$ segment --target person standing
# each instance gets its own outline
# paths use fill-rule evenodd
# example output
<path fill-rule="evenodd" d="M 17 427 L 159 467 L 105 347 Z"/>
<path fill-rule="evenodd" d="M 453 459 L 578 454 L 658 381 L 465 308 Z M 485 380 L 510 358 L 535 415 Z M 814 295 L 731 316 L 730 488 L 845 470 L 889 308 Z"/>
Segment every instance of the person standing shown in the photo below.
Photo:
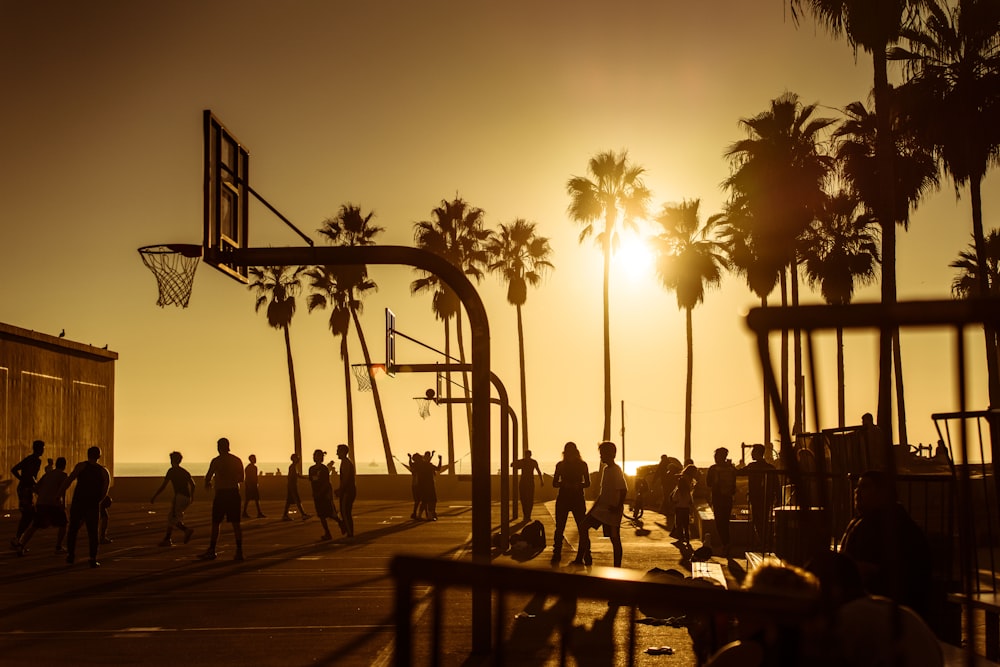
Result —
<path fill-rule="evenodd" d="M 77 482 L 70 507 L 66 562 L 72 564 L 75 560 L 75 551 L 77 535 L 82 524 L 86 524 L 88 534 L 90 567 L 94 568 L 101 567 L 98 561 L 99 527 L 101 505 L 110 487 L 110 477 L 106 468 L 97 462 L 102 454 L 99 446 L 91 446 L 87 451 L 87 460 L 77 464 L 61 486 L 63 495 L 71 484 Z"/>
<path fill-rule="evenodd" d="M 305 512 L 302 505 L 298 487 L 299 469 L 300 459 L 298 455 L 293 453 L 290 458 L 291 463 L 288 469 L 288 474 L 286 502 L 283 512 L 282 521 L 291 521 L 289 514 L 290 507 L 294 504 L 297 508 L 302 520 L 306 520 L 310 517 Z"/>
<path fill-rule="evenodd" d="M 32 452 L 13 467 L 10 472 L 18 481 L 16 489 L 19 504 L 20 518 L 17 525 L 15 537 L 11 539 L 11 547 L 17 549 L 22 535 L 32 523 L 35 515 L 34 494 L 34 489 L 41 466 L 41 461 L 45 446 L 44 440 L 35 440 L 32 444 Z"/>
<path fill-rule="evenodd" d="M 558 489 L 555 507 L 555 527 L 552 562 L 556 563 L 560 561 L 565 527 L 569 514 L 572 513 L 579 535 L 578 555 L 590 553 L 589 531 L 585 523 L 586 508 L 585 491 L 590 485 L 590 477 L 588 465 L 582 458 L 575 442 L 567 442 L 564 447 L 562 460 L 556 464 L 552 484 L 554 488 Z"/>
<path fill-rule="evenodd" d="M 342 534 L 346 532 L 346 527 L 343 521 L 338 515 L 333 503 L 333 492 L 330 480 L 330 468 L 323 462 L 326 454 L 323 450 L 316 449 L 313 455 L 314 465 L 309 468 L 308 474 L 311 485 L 316 515 L 319 519 L 324 530 L 321 540 L 331 540 L 332 536 L 330 532 L 327 519 L 334 519 L 340 527 Z"/>
<path fill-rule="evenodd" d="M 150 504 L 154 504 L 157 497 L 169 484 L 173 487 L 174 494 L 169 515 L 167 519 L 166 534 L 159 546 L 167 547 L 172 545 L 171 537 L 174 526 L 184 534 L 183 541 L 186 545 L 190 540 L 194 531 L 183 523 L 184 513 L 193 500 L 195 488 L 195 484 L 189 472 L 180 465 L 183 457 L 180 452 L 174 451 L 169 454 L 171 466 L 165 474 L 162 484 L 153 495 Z"/>
<path fill-rule="evenodd" d="M 684 544 L 690 545 L 690 527 L 691 509 L 693 505 L 693 491 L 698 482 L 698 469 L 691 463 L 682 469 L 672 496 L 675 516 L 673 529 L 669 534 Z"/>
<path fill-rule="evenodd" d="M 65 551 L 63 544 L 66 532 L 67 520 L 64 497 L 63 484 L 68 476 L 65 470 L 67 463 L 65 457 L 58 457 L 52 470 L 45 473 L 35 486 L 35 491 L 38 497 L 33 521 L 27 530 L 21 535 L 18 547 L 18 555 L 23 555 L 27 550 L 27 545 L 33 535 L 38 529 L 53 526 L 58 528 L 55 553 L 59 554 Z"/>
<path fill-rule="evenodd" d="M 335 453 L 341 462 L 340 469 L 340 485 L 336 493 L 339 498 L 341 518 L 346 528 L 347 537 L 354 537 L 353 507 L 356 497 L 356 470 L 354 462 L 349 457 L 349 447 L 345 444 L 339 444 Z"/>
<path fill-rule="evenodd" d="M 621 567 L 623 554 L 621 538 L 621 524 L 628 487 L 623 472 L 614 460 L 618 449 L 613 442 L 606 441 L 599 443 L 599 455 L 603 466 L 599 495 L 588 515 L 588 527 L 601 527 L 605 536 L 610 538 L 613 551 L 613 567 Z M 573 562 L 579 564 L 590 565 L 593 560 L 589 552 L 582 554 Z"/>
<path fill-rule="evenodd" d="M 245 468 L 244 475 L 245 496 L 242 513 L 242 518 L 250 518 L 247 512 L 248 506 L 251 501 L 255 502 L 257 513 L 257 518 L 265 518 L 260 506 L 259 475 L 256 463 L 257 459 L 254 453 L 248 456 L 249 462 Z"/>
<path fill-rule="evenodd" d="M 770 552 L 770 532 L 768 528 L 771 516 L 771 511 L 778 501 L 780 485 L 775 466 L 765 460 L 766 450 L 764 444 L 754 444 L 751 449 L 751 462 L 745 466 L 744 470 L 748 476 L 748 497 L 751 514 L 751 519 L 757 544 L 760 548 L 762 553 Z"/>
<path fill-rule="evenodd" d="M 532 458 L 530 450 L 526 450 L 523 458 L 511 463 L 511 467 L 518 471 L 520 475 L 518 486 L 519 496 L 524 522 L 530 521 L 534 502 L 534 482 L 536 471 L 542 487 L 544 484 L 543 477 L 538 463 Z"/>
<path fill-rule="evenodd" d="M 236 546 L 235 561 L 244 561 L 242 545 L 240 485 L 244 482 L 244 468 L 241 460 L 230 452 L 230 441 L 224 437 L 217 441 L 218 456 L 213 459 L 205 476 L 205 489 L 211 489 L 214 481 L 215 493 L 212 509 L 212 523 L 209 548 L 198 557 L 203 560 L 213 560 L 217 557 L 216 548 L 223 518 L 232 524 Z"/>
<path fill-rule="evenodd" d="M 714 451 L 714 464 L 708 468 L 706 482 L 709 488 L 715 525 L 721 544 L 723 555 L 727 557 L 731 541 L 730 524 L 734 496 L 736 492 L 736 468 L 728 458 L 728 448 L 720 447 Z"/>

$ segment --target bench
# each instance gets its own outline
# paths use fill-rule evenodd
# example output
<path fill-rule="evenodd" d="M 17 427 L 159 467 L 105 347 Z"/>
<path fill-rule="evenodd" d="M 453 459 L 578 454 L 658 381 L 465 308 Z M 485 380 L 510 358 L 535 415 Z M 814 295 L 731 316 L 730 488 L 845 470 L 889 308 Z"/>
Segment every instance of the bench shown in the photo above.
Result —
<path fill-rule="evenodd" d="M 699 562 L 691 562 L 692 577 L 697 578 L 701 577 L 711 579 L 718 583 L 724 588 L 728 588 L 727 581 L 721 564 L 709 561 Z"/>

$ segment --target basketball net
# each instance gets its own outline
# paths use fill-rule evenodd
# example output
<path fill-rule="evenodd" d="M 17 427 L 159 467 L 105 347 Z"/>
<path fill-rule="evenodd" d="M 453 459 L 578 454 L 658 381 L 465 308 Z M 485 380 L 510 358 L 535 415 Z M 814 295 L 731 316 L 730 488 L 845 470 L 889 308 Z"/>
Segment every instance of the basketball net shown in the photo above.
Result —
<path fill-rule="evenodd" d="M 352 369 L 356 379 L 358 390 L 361 392 L 369 392 L 372 388 L 372 380 L 376 374 L 385 371 L 385 366 L 382 364 L 352 364 Z"/>
<path fill-rule="evenodd" d="M 190 298 L 195 273 L 202 254 L 202 246 L 193 244 L 163 244 L 140 247 L 138 251 L 145 266 L 151 270 L 156 278 L 158 287 L 157 306 L 178 305 L 186 309 Z"/>
<path fill-rule="evenodd" d="M 421 418 L 424 419 L 428 418 L 430 414 L 430 407 L 432 400 L 427 398 L 421 397 L 417 397 L 413 400 L 417 401 L 418 407 L 418 413 Z"/>

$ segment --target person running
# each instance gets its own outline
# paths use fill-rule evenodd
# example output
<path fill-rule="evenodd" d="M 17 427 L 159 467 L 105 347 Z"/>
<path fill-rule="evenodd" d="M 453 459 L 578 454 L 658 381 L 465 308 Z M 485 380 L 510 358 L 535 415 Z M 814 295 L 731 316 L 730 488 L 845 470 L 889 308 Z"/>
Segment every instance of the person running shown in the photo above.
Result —
<path fill-rule="evenodd" d="M 241 460 L 230 452 L 230 441 L 224 437 L 217 441 L 218 456 L 213 459 L 205 476 L 205 488 L 210 490 L 214 478 L 215 493 L 212 509 L 212 523 L 209 548 L 198 557 L 203 560 L 213 560 L 217 557 L 216 548 L 223 518 L 232 524 L 236 546 L 234 561 L 244 561 L 242 546 L 240 487 L 244 480 L 244 468 Z"/>
<path fill-rule="evenodd" d="M 77 482 L 70 506 L 66 562 L 72 564 L 75 560 L 75 551 L 77 535 L 82 524 L 86 524 L 89 544 L 89 560 L 91 568 L 98 568 L 101 564 L 97 561 L 99 538 L 99 525 L 102 501 L 106 498 L 110 485 L 110 477 L 106 468 L 97 462 L 102 453 L 98 446 L 91 446 L 87 451 L 87 460 L 77 464 L 60 488 L 63 495 L 73 482 Z"/>
<path fill-rule="evenodd" d="M 518 485 L 519 498 L 525 523 L 530 521 L 534 503 L 534 488 L 535 474 L 537 473 L 541 486 L 544 486 L 544 479 L 538 463 L 532 458 L 530 450 L 525 450 L 524 457 L 511 463 L 511 467 L 520 473 Z"/>
<path fill-rule="evenodd" d="M 300 459 L 299 455 L 293 453 L 290 458 L 291 463 L 288 469 L 287 494 L 285 506 L 283 512 L 282 521 L 291 521 L 289 514 L 290 507 L 294 504 L 297 508 L 302 520 L 306 520 L 310 517 L 305 512 L 302 505 L 298 487 L 299 469 Z"/>
<path fill-rule="evenodd" d="M 568 441 L 564 447 L 562 460 L 556 464 L 552 482 L 553 487 L 558 489 L 555 507 L 555 526 L 552 563 L 558 563 L 561 557 L 564 532 L 568 517 L 571 512 L 578 530 L 579 539 L 578 554 L 590 553 L 589 532 L 584 522 L 586 513 L 585 489 L 591 485 L 588 464 L 582 459 L 576 444 Z"/>
<path fill-rule="evenodd" d="M 259 475 L 256 463 L 257 459 L 254 453 L 248 456 L 249 462 L 245 468 L 244 474 L 245 480 L 244 486 L 245 490 L 245 496 L 242 513 L 242 518 L 250 518 L 247 510 L 250 502 L 254 501 L 256 506 L 257 514 L 257 518 L 265 518 L 260 506 Z"/>
<path fill-rule="evenodd" d="M 602 473 L 599 496 L 588 514 L 588 527 L 602 527 L 604 536 L 609 537 L 612 545 L 614 567 L 621 567 L 623 555 L 621 536 L 621 521 L 624 511 L 625 500 L 628 489 L 626 480 L 622 471 L 615 461 L 617 449 L 613 442 L 606 441 L 599 443 L 599 453 L 601 462 L 604 466 Z M 591 554 L 588 552 L 579 556 L 575 562 L 581 562 L 585 565 L 591 565 Z"/>
<path fill-rule="evenodd" d="M 308 474 L 311 484 L 316 515 L 319 519 L 324 531 L 321 540 L 331 540 L 332 538 L 327 519 L 332 519 L 338 523 L 342 534 L 346 533 L 346 526 L 343 520 L 338 515 L 333 503 L 333 492 L 330 480 L 330 468 L 323 462 L 326 454 L 323 450 L 316 449 L 313 455 L 314 465 L 309 468 Z"/>
<path fill-rule="evenodd" d="M 35 486 L 35 491 L 38 497 L 35 509 L 35 515 L 31 525 L 21 536 L 17 552 L 21 555 L 28 551 L 27 545 L 31 538 L 38 529 L 53 526 L 58 528 L 57 540 L 55 550 L 57 554 L 65 552 L 63 545 L 68 521 L 65 508 L 64 492 L 62 487 L 68 475 L 65 471 L 67 463 L 65 457 L 58 457 L 52 470 L 45 473 Z"/>
<path fill-rule="evenodd" d="M 15 537 L 11 539 L 11 548 L 18 549 L 20 538 L 32 523 L 35 515 L 34 494 L 34 489 L 41 466 L 41 459 L 44 452 L 45 444 L 43 440 L 35 440 L 32 444 L 32 452 L 13 467 L 10 472 L 18 481 L 16 489 L 19 504 L 20 518 L 17 525 Z"/>
<path fill-rule="evenodd" d="M 341 460 L 340 471 L 340 485 L 336 492 L 340 502 L 340 513 L 346 529 L 347 537 L 354 537 L 353 507 L 356 497 L 356 470 L 354 462 L 349 458 L 349 448 L 345 443 L 337 446 L 336 455 Z"/>
<path fill-rule="evenodd" d="M 166 472 L 162 484 L 153 495 L 151 499 L 151 504 L 155 503 L 157 497 L 169 484 L 173 486 L 174 495 L 169 515 L 167 519 L 166 534 L 158 546 L 167 547 L 172 546 L 172 531 L 175 527 L 184 534 L 183 541 L 186 545 L 190 540 L 194 531 L 183 523 L 184 512 L 194 499 L 195 484 L 189 472 L 180 465 L 183 457 L 180 452 L 175 451 L 170 453 L 171 468 Z"/>

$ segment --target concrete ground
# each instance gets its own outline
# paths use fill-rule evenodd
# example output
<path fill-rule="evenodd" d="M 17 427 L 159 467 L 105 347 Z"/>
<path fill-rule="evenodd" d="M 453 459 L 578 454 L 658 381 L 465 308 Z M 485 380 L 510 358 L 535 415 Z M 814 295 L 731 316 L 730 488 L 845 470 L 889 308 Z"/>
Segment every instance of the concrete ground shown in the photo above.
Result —
<path fill-rule="evenodd" d="M 317 519 L 280 521 L 282 503 L 264 502 L 266 518 L 243 521 L 245 562 L 234 562 L 232 530 L 224 524 L 217 561 L 205 562 L 195 558 L 207 547 L 210 504 L 199 499 L 188 511 L 188 523 L 196 529 L 191 544 L 159 547 L 168 506 L 165 500 L 157 504 L 115 502 L 109 533 L 114 543 L 100 546 L 100 569 L 87 567 L 85 529 L 81 532 L 76 565 L 55 554 L 55 529 L 39 530 L 23 558 L 5 547 L 0 556 L 0 664 L 157 665 L 387 665 L 392 659 L 394 587 L 387 566 L 395 554 L 468 559 L 472 507 L 461 502 L 442 502 L 437 522 L 411 521 L 409 502 L 361 500 L 356 505 L 356 537 L 320 542 L 321 529 Z M 508 645 L 533 665 L 558 661 L 556 619 L 562 611 L 557 600 L 526 596 L 509 600 Z M 623 643 L 629 624 L 627 612 L 600 602 L 580 600 L 573 622 L 570 659 L 578 665 L 624 663 L 624 656 L 610 659 L 610 649 Z M 656 512 L 647 512 L 643 528 L 623 525 L 624 567 L 644 572 L 655 567 L 689 572 Z M 694 662 L 686 629 L 637 624 L 637 664 L 686 665 Z M 442 664 L 478 664 L 468 656 L 470 610 L 466 594 L 447 595 Z M 566 564 L 574 557 L 575 529 L 569 527 L 561 565 L 550 564 L 551 548 L 523 563 L 503 554 L 495 562 L 531 568 L 580 568 Z M 593 531 L 594 566 L 611 565 L 610 542 Z M 554 503 L 536 506 L 533 518 L 543 521 L 551 545 Z M 1 544 L 14 534 L 18 513 L 7 511 L 0 520 Z M 418 638 L 427 626 L 425 605 L 417 609 L 418 652 L 426 653 Z M 645 647 L 671 645 L 675 655 L 646 655 Z M 728 574 L 740 575 L 742 562 L 717 560 Z"/>

